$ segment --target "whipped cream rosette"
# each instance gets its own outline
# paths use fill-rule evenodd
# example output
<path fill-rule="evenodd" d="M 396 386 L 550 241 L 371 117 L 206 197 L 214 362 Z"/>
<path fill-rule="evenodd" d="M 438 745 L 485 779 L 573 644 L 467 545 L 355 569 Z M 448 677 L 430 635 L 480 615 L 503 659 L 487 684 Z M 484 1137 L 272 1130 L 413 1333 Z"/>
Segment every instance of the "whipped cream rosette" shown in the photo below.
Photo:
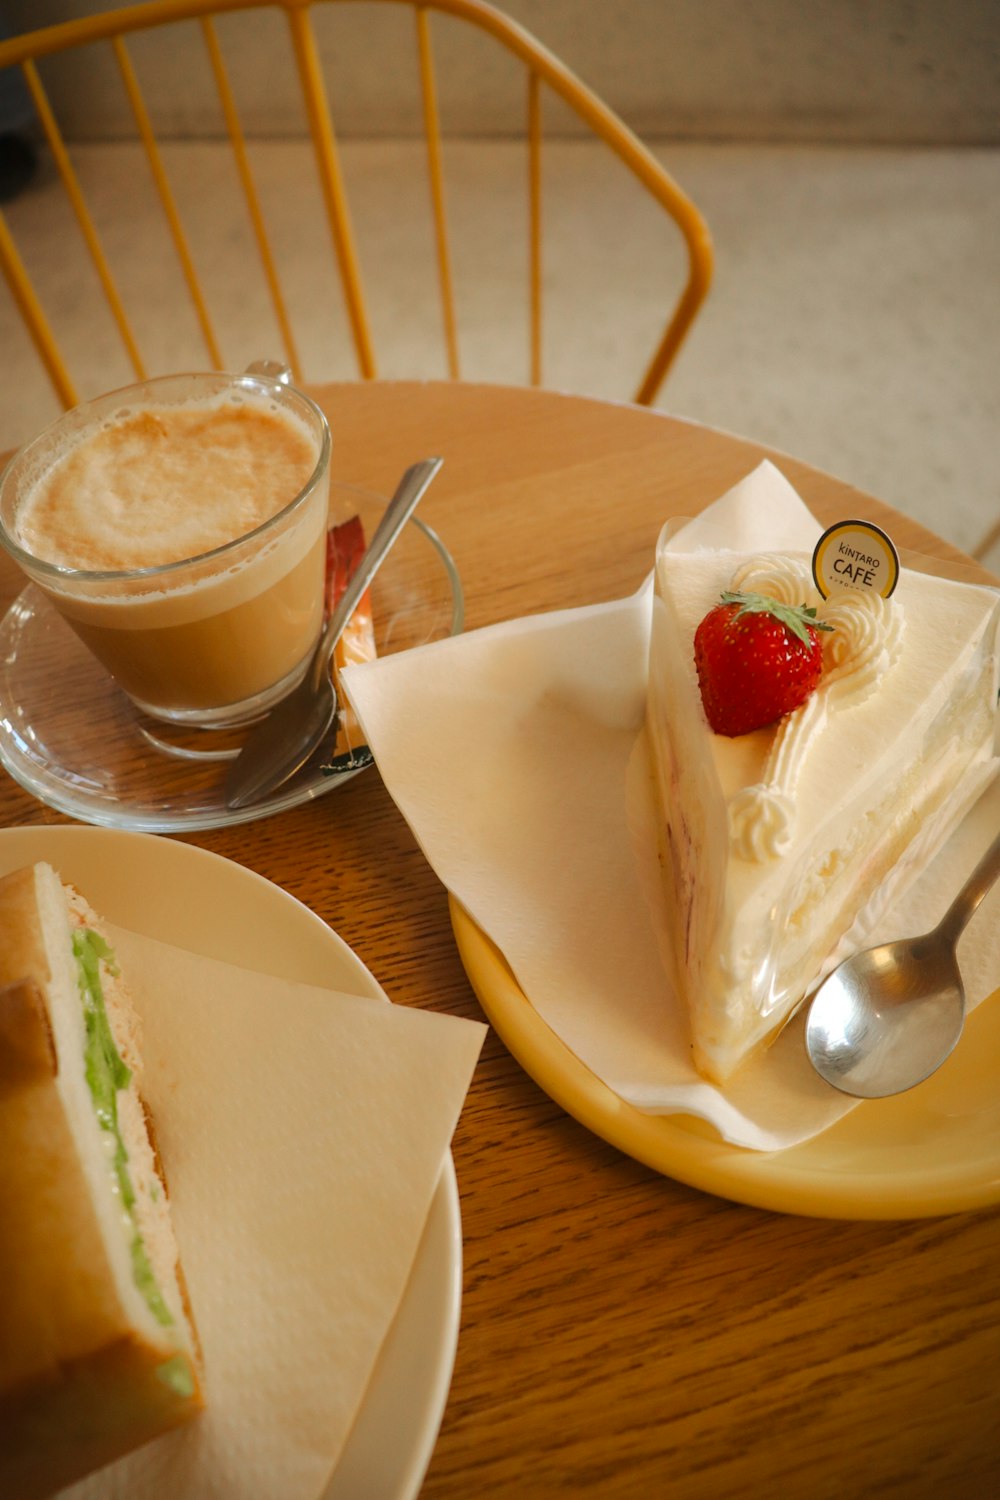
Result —
<path fill-rule="evenodd" d="M 729 800 L 729 819 L 734 848 L 741 858 L 758 862 L 779 857 L 791 848 L 796 810 L 796 792 L 803 768 L 818 737 L 826 732 L 832 715 L 861 702 L 874 691 L 899 658 L 905 622 L 901 604 L 869 591 L 843 590 L 825 602 L 817 594 L 802 563 L 786 557 L 757 558 L 738 570 L 732 589 L 753 590 L 790 605 L 805 599 L 817 612 L 828 632 L 824 641 L 824 671 L 817 691 L 800 707 L 777 724 L 761 782 L 738 791 Z"/>

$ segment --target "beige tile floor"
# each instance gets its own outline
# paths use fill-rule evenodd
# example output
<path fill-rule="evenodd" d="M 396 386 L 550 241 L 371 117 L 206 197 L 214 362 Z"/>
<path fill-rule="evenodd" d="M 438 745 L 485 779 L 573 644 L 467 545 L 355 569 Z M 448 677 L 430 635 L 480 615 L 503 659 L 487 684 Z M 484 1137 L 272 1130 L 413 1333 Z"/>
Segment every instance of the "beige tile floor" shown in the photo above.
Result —
<path fill-rule="evenodd" d="M 681 144 L 655 149 L 707 215 L 716 243 L 717 271 L 712 294 L 657 403 L 666 410 L 772 443 L 878 495 L 971 551 L 1000 514 L 996 443 L 1000 414 L 1000 150 L 922 150 Z M 553 146 L 546 175 L 547 385 L 616 398 L 629 398 L 680 262 L 673 233 L 603 148 L 576 141 Z M 466 378 L 519 382 L 526 378 L 524 151 L 516 142 L 448 144 L 446 160 Z M 343 154 L 383 375 L 444 375 L 420 150 L 410 143 L 348 143 Z M 252 157 L 287 282 L 307 379 L 352 378 L 356 373 L 306 147 L 294 142 L 258 142 Z M 77 148 L 75 157 L 153 369 L 182 368 L 206 362 L 195 330 L 179 314 L 169 275 L 153 253 L 155 209 L 134 147 L 108 144 Z M 235 368 L 278 349 L 246 232 L 231 225 L 226 149 L 210 142 L 167 147 L 167 171 L 190 220 L 194 255 L 215 298 L 226 363 Z M 94 320 L 88 275 L 60 208 L 59 185 L 49 170 L 7 210 L 10 222 L 39 279 L 85 395 L 131 378 L 112 329 Z M 0 407 L 0 450 L 20 442 L 55 413 L 54 401 L 0 285 L 0 342 L 5 366 Z M 987 559 L 1000 567 L 1000 546 Z"/>

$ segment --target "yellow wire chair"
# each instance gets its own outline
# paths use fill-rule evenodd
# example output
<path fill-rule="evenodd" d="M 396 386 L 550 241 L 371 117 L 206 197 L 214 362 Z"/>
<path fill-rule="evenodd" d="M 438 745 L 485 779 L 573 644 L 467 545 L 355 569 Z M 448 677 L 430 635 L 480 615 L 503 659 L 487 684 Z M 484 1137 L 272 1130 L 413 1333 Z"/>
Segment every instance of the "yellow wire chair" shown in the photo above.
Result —
<path fill-rule="evenodd" d="M 329 7 L 358 6 L 358 0 L 150 0 L 146 3 L 54 25 L 0 43 L 0 66 L 20 65 L 49 149 L 136 379 L 160 372 L 148 370 L 99 230 L 41 77 L 59 55 L 81 48 L 112 51 L 211 367 L 227 368 L 186 227 L 164 165 L 163 153 L 132 54 L 139 34 L 192 22 L 200 31 L 285 357 L 296 381 L 305 379 L 266 218 L 220 37 L 236 14 L 265 10 L 283 12 L 313 150 L 358 376 L 375 378 L 378 366 L 339 141 L 315 21 Z M 472 24 L 505 49 L 525 71 L 526 211 L 526 368 L 531 384 L 542 384 L 543 284 L 543 92 L 550 89 L 606 145 L 679 228 L 686 259 L 686 280 L 673 302 L 633 398 L 637 403 L 651 404 L 709 288 L 713 266 L 710 233 L 699 211 L 646 147 L 594 93 L 522 27 L 482 0 L 365 0 L 368 5 L 412 8 L 416 30 L 413 52 L 425 144 L 426 172 L 447 375 L 462 378 L 444 163 L 445 155 L 435 50 L 438 13 Z M 60 403 L 68 408 L 81 398 L 6 218 L 0 213 L 0 267 Z"/>

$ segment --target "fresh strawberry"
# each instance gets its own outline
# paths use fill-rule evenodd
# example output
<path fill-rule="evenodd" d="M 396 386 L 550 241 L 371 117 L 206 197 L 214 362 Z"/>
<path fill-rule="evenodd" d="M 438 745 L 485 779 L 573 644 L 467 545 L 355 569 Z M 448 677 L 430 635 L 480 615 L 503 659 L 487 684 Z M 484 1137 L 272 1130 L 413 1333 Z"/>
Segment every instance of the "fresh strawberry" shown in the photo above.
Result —
<path fill-rule="evenodd" d="M 785 605 L 761 594 L 726 592 L 699 624 L 695 637 L 695 660 L 703 705 L 712 730 L 732 738 L 773 723 L 800 706 L 813 693 L 822 673 L 822 649 L 819 632 L 832 628 L 816 620 L 815 608 Z"/>

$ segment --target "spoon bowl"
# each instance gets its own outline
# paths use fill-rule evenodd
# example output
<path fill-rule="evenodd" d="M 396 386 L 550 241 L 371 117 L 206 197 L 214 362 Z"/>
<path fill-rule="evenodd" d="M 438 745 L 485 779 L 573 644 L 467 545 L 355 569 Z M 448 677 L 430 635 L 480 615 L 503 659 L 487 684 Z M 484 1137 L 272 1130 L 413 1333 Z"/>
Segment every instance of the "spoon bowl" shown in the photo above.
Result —
<path fill-rule="evenodd" d="M 820 984 L 810 1004 L 805 1033 L 806 1051 L 816 1071 L 838 1090 L 862 1098 L 876 1098 L 904 1092 L 930 1076 L 950 1056 L 962 1033 L 966 1010 L 965 991 L 956 956 L 957 940 L 1000 872 L 1000 837 L 996 838 L 936 928 L 923 935 L 873 947 L 846 960 Z"/>
<path fill-rule="evenodd" d="M 865 951 L 838 967 L 820 987 L 812 1002 L 806 1028 L 806 1046 L 817 1072 L 842 1091 L 867 1099 L 905 1091 L 932 1074 L 952 1051 L 961 1036 L 965 1014 L 965 991 L 953 953 L 924 937 L 890 943 Z"/>

